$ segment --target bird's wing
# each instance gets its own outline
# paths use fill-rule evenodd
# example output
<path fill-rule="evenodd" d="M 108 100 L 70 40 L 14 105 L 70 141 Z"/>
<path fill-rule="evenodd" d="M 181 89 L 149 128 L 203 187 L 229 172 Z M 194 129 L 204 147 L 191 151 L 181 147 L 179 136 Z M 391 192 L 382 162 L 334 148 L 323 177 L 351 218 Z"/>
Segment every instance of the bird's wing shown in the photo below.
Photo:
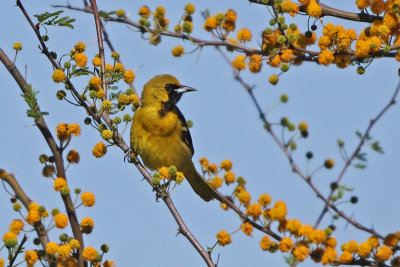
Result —
<path fill-rule="evenodd" d="M 172 113 L 173 111 L 176 115 L 177 114 L 179 120 L 180 120 L 182 127 L 181 134 L 181 138 L 183 142 L 187 145 L 193 156 L 194 152 L 194 149 L 193 145 L 192 140 L 189 129 L 187 125 L 186 120 L 181 112 L 178 107 L 174 105 L 172 109 Z"/>

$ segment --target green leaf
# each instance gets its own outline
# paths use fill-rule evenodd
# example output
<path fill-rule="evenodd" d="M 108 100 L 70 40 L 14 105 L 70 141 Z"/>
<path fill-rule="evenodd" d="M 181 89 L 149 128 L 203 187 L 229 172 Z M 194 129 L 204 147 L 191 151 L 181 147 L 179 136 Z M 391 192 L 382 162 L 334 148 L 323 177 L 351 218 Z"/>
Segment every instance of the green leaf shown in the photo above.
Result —
<path fill-rule="evenodd" d="M 99 16 L 103 18 L 108 18 L 110 14 L 111 13 L 101 10 L 99 10 Z"/>
<path fill-rule="evenodd" d="M 356 156 L 357 159 L 361 161 L 366 162 L 367 160 L 366 156 L 368 155 L 364 152 L 362 153 L 358 153 Z"/>
<path fill-rule="evenodd" d="M 368 166 L 366 165 L 361 163 L 358 163 L 354 164 L 354 167 L 360 169 L 364 169 Z"/>
<path fill-rule="evenodd" d="M 294 255 L 290 254 L 292 255 L 286 256 L 284 256 L 284 258 L 286 262 L 289 266 L 292 266 L 296 261 L 296 257 L 295 259 Z"/>
<path fill-rule="evenodd" d="M 78 68 L 78 69 L 74 67 L 73 68 L 71 72 L 70 77 L 70 78 L 73 77 L 77 77 L 85 75 L 90 75 L 88 74 L 95 75 L 95 73 L 91 71 L 90 72 L 88 67 Z"/>
<path fill-rule="evenodd" d="M 68 16 L 58 18 L 63 12 L 62 10 L 54 12 L 50 13 L 46 12 L 42 14 L 38 14 L 34 15 L 38 20 L 40 25 L 41 24 L 52 26 L 68 27 L 72 29 L 74 28 L 74 27 L 71 23 L 75 22 L 75 19 L 71 18 Z"/>
<path fill-rule="evenodd" d="M 52 17 L 60 15 L 64 11 L 61 10 L 51 13 L 46 12 L 41 14 L 37 14 L 33 16 L 36 17 L 38 19 L 39 23 L 41 23 L 46 20 Z"/>
<path fill-rule="evenodd" d="M 384 152 L 382 148 L 379 144 L 379 141 L 376 141 L 370 144 L 372 150 L 373 150 L 381 154 L 385 153 Z"/>
<path fill-rule="evenodd" d="M 30 108 L 30 109 L 27 110 L 27 116 L 30 117 L 35 118 L 35 119 L 45 115 L 46 115 L 50 114 L 48 112 L 44 112 L 38 113 L 37 110 L 37 100 L 36 96 L 38 93 L 38 91 L 35 91 L 33 90 L 31 85 L 28 85 L 24 87 L 25 91 L 27 91 L 22 94 L 21 95 Z"/>
<path fill-rule="evenodd" d="M 362 137 L 362 133 L 361 132 L 357 130 L 355 133 L 358 138 L 359 136 L 360 140 Z"/>

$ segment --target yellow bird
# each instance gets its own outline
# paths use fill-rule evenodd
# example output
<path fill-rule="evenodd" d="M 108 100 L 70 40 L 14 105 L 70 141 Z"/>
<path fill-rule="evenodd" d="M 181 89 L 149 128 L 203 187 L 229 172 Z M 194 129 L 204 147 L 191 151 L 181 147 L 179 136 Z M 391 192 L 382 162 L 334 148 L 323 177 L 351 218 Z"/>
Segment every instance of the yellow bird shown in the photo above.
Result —
<path fill-rule="evenodd" d="M 174 165 L 178 170 L 182 172 L 195 192 L 205 201 L 209 201 L 215 198 L 220 199 L 218 195 L 202 176 L 197 172 L 192 161 L 192 157 L 194 150 L 190 133 L 185 118 L 176 105 L 183 93 L 196 90 L 188 86 L 180 85 L 179 81 L 172 75 L 165 74 L 153 77 L 144 87 L 141 98 L 142 104 L 135 112 L 133 119 L 130 136 L 131 148 L 136 154 L 140 155 L 145 166 L 152 170 L 155 170 L 163 166 L 168 167 Z"/>

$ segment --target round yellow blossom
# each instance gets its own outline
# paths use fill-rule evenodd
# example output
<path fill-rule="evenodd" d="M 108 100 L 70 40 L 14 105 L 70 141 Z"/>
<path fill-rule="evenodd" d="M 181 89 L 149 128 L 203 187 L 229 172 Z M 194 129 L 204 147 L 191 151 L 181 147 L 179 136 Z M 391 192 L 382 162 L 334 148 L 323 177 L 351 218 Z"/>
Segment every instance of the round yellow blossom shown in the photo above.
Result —
<path fill-rule="evenodd" d="M 131 70 L 126 70 L 124 73 L 124 81 L 128 84 L 132 83 L 134 81 L 135 77 L 135 75 L 133 71 Z"/>
<path fill-rule="evenodd" d="M 135 105 L 139 105 L 140 101 L 139 97 L 135 94 L 131 94 L 129 97 L 130 102 L 131 104 L 137 106 Z"/>
<path fill-rule="evenodd" d="M 212 188 L 216 189 L 222 186 L 223 180 L 221 177 L 217 176 L 215 176 L 215 177 L 208 181 L 208 182 Z"/>
<path fill-rule="evenodd" d="M 358 251 L 358 243 L 356 241 L 352 240 L 351 240 L 347 243 L 342 245 L 342 249 L 343 251 L 347 251 L 351 253 L 357 253 Z"/>
<path fill-rule="evenodd" d="M 221 201 L 220 205 L 223 210 L 228 210 L 229 208 L 227 204 L 226 203 L 222 203 Z"/>
<path fill-rule="evenodd" d="M 272 67 L 276 67 L 280 66 L 281 62 L 281 60 L 280 55 L 277 54 L 269 58 L 269 65 Z"/>
<path fill-rule="evenodd" d="M 101 88 L 102 82 L 101 78 L 100 78 L 96 76 L 92 76 L 94 77 L 90 78 L 89 83 L 90 87 L 96 90 L 99 90 Z"/>
<path fill-rule="evenodd" d="M 184 47 L 177 45 L 179 46 L 175 46 L 172 50 L 172 55 L 175 57 L 181 57 L 184 53 Z"/>
<path fill-rule="evenodd" d="M 130 104 L 130 100 L 128 95 L 123 93 L 124 94 L 119 95 L 118 100 L 119 103 L 123 105 L 128 105 Z"/>
<path fill-rule="evenodd" d="M 69 257 L 71 253 L 71 249 L 72 251 L 70 244 L 62 244 L 64 245 L 60 245 L 57 249 L 57 256 L 61 259 L 65 259 Z"/>
<path fill-rule="evenodd" d="M 227 10 L 227 11 L 225 15 L 225 21 L 228 22 L 235 22 L 237 19 L 237 15 L 235 11 L 231 9 Z"/>
<path fill-rule="evenodd" d="M 377 248 L 380 244 L 379 240 L 376 236 L 372 236 L 368 238 L 367 243 L 369 243 L 370 244 L 372 248 Z"/>
<path fill-rule="evenodd" d="M 81 53 L 77 53 L 74 58 L 75 61 L 77 66 L 80 67 L 85 67 L 87 63 L 87 58 L 85 54 Z"/>
<path fill-rule="evenodd" d="M 358 9 L 363 10 L 369 6 L 370 4 L 370 0 L 356 0 L 356 4 Z"/>
<path fill-rule="evenodd" d="M 298 129 L 301 131 L 307 131 L 308 129 L 308 124 L 305 122 L 300 122 L 298 125 Z"/>
<path fill-rule="evenodd" d="M 76 258 L 74 256 L 70 256 L 63 260 L 59 259 L 58 258 L 58 263 L 57 267 L 78 267 L 78 264 Z"/>
<path fill-rule="evenodd" d="M 329 36 L 325 35 L 324 35 L 320 37 L 318 43 L 319 48 L 322 50 L 328 49 L 332 44 L 332 40 Z"/>
<path fill-rule="evenodd" d="M 339 257 L 339 262 L 344 263 L 350 263 L 353 259 L 353 257 L 351 253 L 347 251 L 344 251 Z"/>
<path fill-rule="evenodd" d="M 218 172 L 218 168 L 216 164 L 212 163 L 208 164 L 207 168 L 207 172 L 209 173 L 216 174 Z"/>
<path fill-rule="evenodd" d="M 249 236 L 253 235 L 252 234 L 253 229 L 253 225 L 247 222 L 246 222 L 242 224 L 241 227 L 242 232 Z"/>
<path fill-rule="evenodd" d="M 225 169 L 223 170 L 227 171 L 231 170 L 233 165 L 231 160 L 227 159 L 226 159 L 222 161 L 219 167 L 221 168 L 219 169 Z"/>
<path fill-rule="evenodd" d="M 370 243 L 366 242 L 362 242 L 358 247 L 358 253 L 360 257 L 365 258 L 369 258 L 369 256 L 372 250 L 372 247 Z"/>
<path fill-rule="evenodd" d="M 116 16 L 119 18 L 124 18 L 126 14 L 124 10 L 123 9 L 119 9 L 115 11 Z"/>
<path fill-rule="evenodd" d="M 275 75 L 270 75 L 269 80 L 268 78 L 269 82 L 273 85 L 276 85 L 278 83 L 279 79 L 279 78 L 278 76 L 274 74 Z"/>
<path fill-rule="evenodd" d="M 326 235 L 324 231 L 319 229 L 315 230 L 314 229 L 308 237 L 312 242 L 317 244 L 321 244 L 325 241 L 326 237 Z"/>
<path fill-rule="evenodd" d="M 5 267 L 5 263 L 4 259 L 0 258 L 0 267 Z"/>
<path fill-rule="evenodd" d="M 335 56 L 335 60 L 334 64 L 335 63 L 337 67 L 342 68 L 342 69 L 347 67 L 350 63 L 350 56 L 345 54 L 341 55 L 337 55 Z"/>
<path fill-rule="evenodd" d="M 69 242 L 70 245 L 72 249 L 78 249 L 80 246 L 80 244 L 78 240 L 76 239 L 71 239 Z"/>
<path fill-rule="evenodd" d="M 104 91 L 101 89 L 97 91 L 97 98 L 99 99 L 103 99 L 105 95 Z"/>
<path fill-rule="evenodd" d="M 325 245 L 330 247 L 335 248 L 337 244 L 337 242 L 335 238 L 334 237 L 330 237 L 325 240 Z"/>
<path fill-rule="evenodd" d="M 308 248 L 306 246 L 302 245 L 294 249 L 293 254 L 297 261 L 302 261 L 306 259 L 310 254 L 310 252 Z"/>
<path fill-rule="evenodd" d="M 53 186 L 55 191 L 60 191 L 62 188 L 67 186 L 67 182 L 66 179 L 65 179 L 61 177 L 57 177 L 59 178 L 55 179 L 54 184 Z"/>
<path fill-rule="evenodd" d="M 22 220 L 18 219 L 14 219 L 11 223 L 9 227 L 9 230 L 17 235 L 18 235 L 21 230 L 22 230 L 24 226 L 24 222 Z"/>
<path fill-rule="evenodd" d="M 67 161 L 71 163 L 79 163 L 80 159 L 80 155 L 79 154 L 76 150 L 73 149 L 69 151 L 67 155 Z"/>
<path fill-rule="evenodd" d="M 184 175 L 183 173 L 178 171 L 179 172 L 176 172 L 175 176 L 175 180 L 177 183 L 178 184 L 182 183 L 184 179 Z"/>
<path fill-rule="evenodd" d="M 139 10 L 138 14 L 143 17 L 145 18 L 149 18 L 151 13 L 150 8 L 149 10 L 148 6 L 144 6 L 146 5 L 142 6 Z"/>
<path fill-rule="evenodd" d="M 94 223 L 93 219 L 89 218 L 90 217 L 86 217 L 82 219 L 80 224 L 81 230 L 83 233 L 90 234 L 92 231 L 94 227 Z"/>
<path fill-rule="evenodd" d="M 269 246 L 271 242 L 270 238 L 266 235 L 261 239 L 260 244 L 261 249 L 265 251 L 269 249 Z"/>
<path fill-rule="evenodd" d="M 329 158 L 325 160 L 324 164 L 325 168 L 329 169 L 333 168 L 334 164 L 334 160 L 330 158 Z"/>
<path fill-rule="evenodd" d="M 397 243 L 399 242 L 399 238 L 395 235 L 397 234 L 388 234 L 385 238 L 383 242 L 384 244 L 385 245 L 392 248 L 396 247 Z"/>
<path fill-rule="evenodd" d="M 38 255 L 36 251 L 32 250 L 29 250 L 25 251 L 25 257 L 24 257 L 27 263 L 27 266 L 33 266 L 36 262 L 38 259 Z"/>
<path fill-rule="evenodd" d="M 270 204 L 272 199 L 270 195 L 264 193 L 259 197 L 258 202 L 261 204 L 259 205 L 266 206 Z"/>
<path fill-rule="evenodd" d="M 298 232 L 302 226 L 301 222 L 299 220 L 295 219 L 291 219 L 286 222 L 286 228 L 289 232 L 293 234 L 298 235 Z"/>
<path fill-rule="evenodd" d="M 229 233 L 223 230 L 219 232 L 216 237 L 217 237 L 218 243 L 218 245 L 223 246 L 224 246 L 231 243 L 232 241 L 230 236 Z"/>
<path fill-rule="evenodd" d="M 281 221 L 285 219 L 287 212 L 287 210 L 285 202 L 281 201 L 277 201 L 274 206 L 274 207 L 269 210 L 268 213 L 268 214 L 272 221 L 273 220 Z"/>
<path fill-rule="evenodd" d="M 57 83 L 59 83 L 65 80 L 66 76 L 63 70 L 59 69 L 56 69 L 53 74 L 52 77 L 53 81 Z"/>
<path fill-rule="evenodd" d="M 95 197 L 93 193 L 89 192 L 85 192 L 81 194 L 81 199 L 84 206 L 88 207 L 92 207 L 95 203 Z"/>
<path fill-rule="evenodd" d="M 283 62 L 291 62 L 294 58 L 294 53 L 292 49 L 284 49 L 286 50 L 282 50 L 282 54 L 280 56 L 280 60 Z"/>
<path fill-rule="evenodd" d="M 202 168 L 207 168 L 208 164 L 208 159 L 204 157 L 202 159 L 201 157 L 198 161 L 200 162 Z"/>
<path fill-rule="evenodd" d="M 329 264 L 334 262 L 337 256 L 337 253 L 335 249 L 330 247 L 327 247 L 325 251 L 322 256 L 321 261 L 323 265 Z"/>
<path fill-rule="evenodd" d="M 320 7 L 318 3 L 314 0 L 310 0 L 308 4 L 305 9 L 308 15 L 312 17 L 318 18 L 320 17 L 322 12 Z"/>
<path fill-rule="evenodd" d="M 318 59 L 318 63 L 323 65 L 327 66 L 332 63 L 334 62 L 335 58 L 332 51 L 330 50 L 322 50 L 320 54 Z"/>
<path fill-rule="evenodd" d="M 68 218 L 65 214 L 59 213 L 55 215 L 54 218 L 56 228 L 63 229 L 68 225 Z"/>
<path fill-rule="evenodd" d="M 249 41 L 251 41 L 252 35 L 251 31 L 246 28 L 242 28 L 242 29 L 238 31 L 237 35 L 237 39 L 242 42 Z"/>
<path fill-rule="evenodd" d="M 206 31 L 208 31 L 208 32 L 213 30 L 216 29 L 219 23 L 215 16 L 211 16 L 213 17 L 208 17 L 205 21 L 204 26 L 203 26 Z"/>
<path fill-rule="evenodd" d="M 246 65 L 245 63 L 246 57 L 247 56 L 242 55 L 238 55 L 234 60 L 232 63 L 233 67 L 238 70 L 242 70 L 245 69 Z"/>
<path fill-rule="evenodd" d="M 48 242 L 50 243 L 47 243 L 46 249 L 46 253 L 53 256 L 56 254 L 59 246 L 57 243 L 53 242 Z"/>
<path fill-rule="evenodd" d="M 238 198 L 240 202 L 241 203 L 246 206 L 250 203 L 251 199 L 251 197 L 250 193 L 245 190 L 243 190 L 239 193 Z"/>
<path fill-rule="evenodd" d="M 387 246 L 382 246 L 378 248 L 376 253 L 375 256 L 375 257 L 377 260 L 382 262 L 387 260 L 391 257 L 393 253 L 392 249 Z"/>
<path fill-rule="evenodd" d="M 79 136 L 81 132 L 80 126 L 78 124 L 74 123 L 70 124 L 68 124 L 68 129 L 70 132 L 72 134 L 76 136 Z"/>
<path fill-rule="evenodd" d="M 384 11 L 385 9 L 385 2 L 382 0 L 372 0 L 370 6 L 371 11 L 375 14 L 378 15 Z"/>
<path fill-rule="evenodd" d="M 114 66 L 114 71 L 120 73 L 124 72 L 125 70 L 125 68 L 122 63 L 116 63 Z"/>
<path fill-rule="evenodd" d="M 383 18 L 383 24 L 387 26 L 391 31 L 392 32 L 394 32 L 398 27 L 399 20 L 398 15 L 392 12 L 386 12 Z"/>
<path fill-rule="evenodd" d="M 226 184 L 230 184 L 235 182 L 235 173 L 230 171 L 226 171 L 226 174 L 225 172 L 224 177 Z"/>
<path fill-rule="evenodd" d="M 107 153 L 107 149 L 106 145 L 102 142 L 98 142 L 100 143 L 97 143 L 94 147 L 92 151 L 93 155 L 97 158 L 99 158 L 103 156 Z"/>
<path fill-rule="evenodd" d="M 193 4 L 190 3 L 185 6 L 185 10 L 186 14 L 190 15 L 194 13 L 195 12 L 195 8 Z"/>
<path fill-rule="evenodd" d="M 111 110 L 112 108 L 112 102 L 106 99 L 107 100 L 103 100 L 102 103 L 102 108 L 105 110 Z"/>
<path fill-rule="evenodd" d="M 74 47 L 76 51 L 80 52 L 84 52 L 86 48 L 86 46 L 83 42 L 79 42 L 77 43 L 76 43 Z"/>
<path fill-rule="evenodd" d="M 262 64 L 262 60 L 261 56 L 257 55 L 258 54 L 254 54 L 250 56 L 249 66 L 249 70 L 253 73 L 257 73 L 260 72 Z"/>
<path fill-rule="evenodd" d="M 18 42 L 15 42 L 13 45 L 13 49 L 17 51 L 23 50 L 22 49 L 22 43 Z"/>
<path fill-rule="evenodd" d="M 258 219 L 259 217 L 262 213 L 262 209 L 260 204 L 258 203 L 252 203 L 247 207 L 246 214 L 248 216 L 252 216 L 254 220 Z"/>
<path fill-rule="evenodd" d="M 165 166 L 162 166 L 162 167 L 158 169 L 158 171 L 160 175 L 160 179 L 169 179 L 170 177 L 170 175 L 169 168 Z"/>
<path fill-rule="evenodd" d="M 94 59 L 92 61 L 93 66 L 98 67 L 100 67 L 102 65 L 102 61 L 100 57 L 94 57 Z"/>
<path fill-rule="evenodd" d="M 278 248 L 281 252 L 288 252 L 293 249 L 293 240 L 291 238 L 287 237 L 284 237 L 280 240 Z"/>
<path fill-rule="evenodd" d="M 109 64 L 106 64 L 105 67 L 105 71 L 107 72 L 111 72 L 113 70 L 113 66 Z"/>
<path fill-rule="evenodd" d="M 34 209 L 30 210 L 29 210 L 27 215 L 26 220 L 30 225 L 32 225 L 36 222 L 40 220 L 40 214 L 38 210 Z"/>
<path fill-rule="evenodd" d="M 13 232 L 8 232 L 4 234 L 3 237 L 3 242 L 6 242 L 8 240 L 13 239 L 17 240 L 17 234 Z"/>

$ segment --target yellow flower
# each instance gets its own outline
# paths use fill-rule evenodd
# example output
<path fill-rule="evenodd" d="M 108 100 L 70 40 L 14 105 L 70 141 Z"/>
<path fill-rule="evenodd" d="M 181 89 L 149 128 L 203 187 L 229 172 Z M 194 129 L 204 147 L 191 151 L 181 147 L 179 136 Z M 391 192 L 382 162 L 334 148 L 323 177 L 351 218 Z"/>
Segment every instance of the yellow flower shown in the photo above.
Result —
<path fill-rule="evenodd" d="M 151 12 L 149 8 L 146 6 L 142 6 L 139 10 L 138 14 L 143 17 L 146 18 L 150 17 Z"/>
<path fill-rule="evenodd" d="M 288 13 L 292 16 L 295 16 L 299 11 L 299 6 L 295 3 L 294 3 L 289 0 L 286 0 L 280 3 L 280 7 L 283 13 Z"/>
<path fill-rule="evenodd" d="M 314 243 L 318 244 L 322 244 L 325 240 L 326 239 L 326 235 L 324 231 L 319 229 L 315 230 L 313 230 L 309 236 L 308 236 L 310 240 Z"/>
<path fill-rule="evenodd" d="M 102 61 L 100 57 L 94 57 L 93 61 L 92 59 L 92 64 L 96 67 L 100 67 L 102 65 Z"/>
<path fill-rule="evenodd" d="M 269 80 L 268 78 L 269 82 L 273 85 L 276 85 L 278 83 L 279 79 L 280 78 L 276 75 L 270 75 Z"/>
<path fill-rule="evenodd" d="M 232 242 L 231 238 L 228 232 L 227 232 L 223 230 L 219 232 L 216 237 L 217 237 L 218 243 L 218 245 L 223 246 L 224 246 Z"/>
<path fill-rule="evenodd" d="M 53 256 L 56 254 L 59 246 L 57 243 L 53 242 L 48 242 L 50 243 L 47 243 L 46 249 L 46 253 Z"/>
<path fill-rule="evenodd" d="M 225 15 L 225 21 L 228 22 L 235 22 L 237 20 L 237 16 L 235 11 L 231 9 L 227 10 L 227 11 Z"/>
<path fill-rule="evenodd" d="M 306 5 L 306 10 L 307 14 L 311 16 L 312 17 L 318 18 L 320 17 L 322 12 L 320 7 L 318 3 L 314 0 L 310 0 L 307 6 Z"/>
<path fill-rule="evenodd" d="M 5 266 L 5 262 L 4 259 L 0 258 L 0 267 L 4 267 Z"/>
<path fill-rule="evenodd" d="M 183 55 L 184 51 L 184 47 L 180 46 L 175 46 L 172 50 L 172 55 L 175 57 L 181 57 Z"/>
<path fill-rule="evenodd" d="M 300 122 L 298 125 L 298 129 L 301 131 L 307 131 L 308 129 L 308 124 L 305 122 Z"/>
<path fill-rule="evenodd" d="M 339 262 L 344 263 L 350 263 L 353 259 L 353 257 L 351 253 L 347 251 L 345 251 L 340 255 L 339 260 Z"/>
<path fill-rule="evenodd" d="M 323 265 L 329 264 L 334 262 L 337 256 L 337 253 L 335 249 L 330 247 L 327 247 L 324 253 L 323 253 L 321 261 Z"/>
<path fill-rule="evenodd" d="M 367 241 L 367 242 L 360 243 L 360 245 L 358 247 L 358 253 L 360 256 L 360 257 L 364 258 L 368 258 L 372 250 L 372 248 L 371 244 Z"/>
<path fill-rule="evenodd" d="M 293 249 L 293 240 L 291 238 L 287 237 L 284 237 L 280 240 L 278 248 L 281 252 L 288 252 Z"/>
<path fill-rule="evenodd" d="M 18 235 L 21 230 L 22 230 L 24 226 L 24 222 L 22 220 L 18 219 L 14 219 L 11 223 L 9 227 L 9 230 L 17 235 Z"/>
<path fill-rule="evenodd" d="M 252 73 L 256 73 L 260 72 L 262 64 L 262 60 L 261 56 L 257 55 L 258 54 L 254 54 L 250 56 L 249 69 Z"/>
<path fill-rule="evenodd" d="M 77 249 L 81 246 L 80 245 L 79 241 L 75 239 L 71 239 L 69 242 L 70 245 L 72 249 Z"/>
<path fill-rule="evenodd" d="M 86 192 L 81 194 L 81 199 L 84 206 L 88 207 L 92 207 L 95 203 L 95 197 L 93 193 L 89 192 Z"/>
<path fill-rule="evenodd" d="M 372 248 L 377 248 L 380 244 L 379 240 L 376 236 L 372 236 L 368 238 L 367 243 L 369 243 L 370 244 Z"/>
<path fill-rule="evenodd" d="M 178 171 L 179 172 L 176 172 L 175 176 L 175 180 L 177 183 L 178 184 L 182 183 L 184 179 L 184 175 L 183 173 Z"/>
<path fill-rule="evenodd" d="M 194 13 L 195 12 L 195 8 L 193 4 L 190 3 L 185 6 L 185 10 L 186 14 L 190 15 Z"/>
<path fill-rule="evenodd" d="M 18 42 L 15 42 L 13 45 L 13 49 L 17 51 L 23 50 L 22 49 L 22 43 Z"/>
<path fill-rule="evenodd" d="M 291 219 L 286 222 L 286 228 L 289 232 L 293 234 L 298 235 L 298 232 L 302 226 L 300 221 L 296 219 Z"/>
<path fill-rule="evenodd" d="M 60 259 L 65 259 L 69 257 L 71 253 L 71 249 L 72 251 L 70 244 L 62 244 L 64 245 L 60 245 L 57 249 L 57 253 L 58 257 L 62 258 Z"/>
<path fill-rule="evenodd" d="M 242 70 L 245 69 L 246 65 L 245 63 L 246 57 L 247 56 L 242 55 L 238 55 L 234 60 L 232 63 L 233 67 L 238 70 Z"/>
<path fill-rule="evenodd" d="M 84 249 L 82 255 L 84 259 L 88 260 L 89 261 L 94 261 L 95 258 L 97 254 L 97 250 L 90 246 L 85 248 Z"/>
<path fill-rule="evenodd" d="M 387 260 L 391 257 L 393 253 L 392 249 L 387 246 L 382 246 L 378 248 L 376 253 L 375 256 L 378 261 L 382 261 L 382 262 Z"/>
<path fill-rule="evenodd" d="M 245 190 L 243 190 L 239 193 L 238 198 L 240 202 L 241 203 L 246 206 L 250 203 L 251 199 L 251 195 Z"/>
<path fill-rule="evenodd" d="M 325 160 L 324 165 L 327 169 L 329 169 L 333 168 L 334 164 L 334 160 L 330 158 L 329 158 Z"/>
<path fill-rule="evenodd" d="M 60 191 L 62 188 L 67 186 L 67 182 L 66 179 L 65 179 L 61 177 L 57 177 L 59 178 L 55 179 L 54 184 L 53 186 L 55 191 Z"/>
<path fill-rule="evenodd" d="M 74 48 L 79 52 L 84 52 L 86 48 L 86 45 L 82 42 L 77 42 L 79 43 L 75 44 Z"/>
<path fill-rule="evenodd" d="M 160 179 L 169 179 L 170 177 L 170 175 L 169 168 L 165 166 L 162 166 L 162 167 L 158 169 L 158 171 L 160 175 Z"/>
<path fill-rule="evenodd" d="M 125 71 L 125 68 L 122 63 L 116 63 L 114 66 L 114 71 L 117 72 L 121 73 Z"/>
<path fill-rule="evenodd" d="M 116 266 L 114 262 L 109 260 L 108 260 L 103 263 L 103 267 L 109 267 Z"/>
<path fill-rule="evenodd" d="M 129 105 L 130 103 L 129 97 L 128 95 L 123 93 L 124 94 L 121 94 L 118 98 L 119 105 L 120 104 L 125 105 Z"/>
<path fill-rule="evenodd" d="M 247 41 L 251 41 L 252 35 L 251 31 L 246 28 L 242 28 L 242 29 L 238 31 L 237 35 L 237 39 L 240 41 L 244 42 Z"/>
<path fill-rule="evenodd" d="M 139 105 L 140 101 L 139 97 L 135 94 L 131 94 L 129 97 L 130 103 L 136 106 L 137 105 Z"/>
<path fill-rule="evenodd" d="M 101 78 L 100 78 L 96 76 L 92 76 L 94 77 L 90 78 L 89 83 L 90 87 L 96 90 L 99 90 L 101 88 L 102 82 Z"/>
<path fill-rule="evenodd" d="M 56 228 L 63 229 L 68 225 L 68 218 L 65 214 L 59 213 L 55 215 L 54 218 Z"/>
<path fill-rule="evenodd" d="M 111 110 L 112 108 L 112 102 L 106 99 L 107 100 L 103 100 L 102 103 L 102 108 L 105 110 Z"/>
<path fill-rule="evenodd" d="M 113 138 L 113 134 L 110 130 L 106 129 L 107 130 L 103 130 L 101 133 L 102 138 L 106 139 L 104 140 L 109 140 L 109 139 Z"/>
<path fill-rule="evenodd" d="M 66 77 L 64 71 L 60 69 L 56 69 L 53 74 L 52 77 L 53 81 L 57 83 L 59 83 L 65 80 Z"/>
<path fill-rule="evenodd" d="M 105 94 L 103 90 L 101 89 L 97 91 L 97 98 L 102 99 L 103 99 Z"/>
<path fill-rule="evenodd" d="M 208 159 L 203 157 L 204 158 L 200 158 L 198 161 L 200 162 L 202 168 L 206 168 L 208 165 Z"/>
<path fill-rule="evenodd" d="M 92 231 L 94 227 L 94 223 L 93 219 L 89 218 L 90 217 L 86 217 L 81 220 L 80 226 L 83 233 L 90 234 Z"/>
<path fill-rule="evenodd" d="M 385 9 L 385 2 L 382 0 L 372 0 L 370 6 L 371 11 L 375 14 L 378 15 L 384 11 Z"/>
<path fill-rule="evenodd" d="M 252 216 L 254 220 L 258 219 L 258 218 L 262 213 L 261 205 L 258 203 L 253 203 L 249 205 L 246 211 L 246 215 L 248 216 Z"/>
<path fill-rule="evenodd" d="M 74 256 L 70 256 L 66 258 L 67 259 L 61 260 L 59 259 L 57 267 L 78 267 L 78 264 L 76 258 Z"/>
<path fill-rule="evenodd" d="M 105 70 L 106 72 L 110 72 L 114 69 L 113 68 L 110 64 L 106 64 L 105 66 Z"/>
<path fill-rule="evenodd" d="M 334 237 L 330 237 L 325 240 L 325 245 L 330 247 L 335 248 L 337 244 L 337 242 L 335 238 Z"/>
<path fill-rule="evenodd" d="M 332 51 L 328 50 L 322 50 L 320 54 L 318 59 L 318 63 L 323 65 L 327 66 L 332 63 L 334 62 L 335 58 Z"/>
<path fill-rule="evenodd" d="M 242 232 L 249 236 L 251 236 L 253 229 L 253 225 L 247 222 L 246 222 L 242 224 L 241 227 Z"/>
<path fill-rule="evenodd" d="M 34 209 L 30 210 L 29 209 L 26 219 L 26 221 L 31 225 L 40 220 L 40 214 L 38 210 Z"/>
<path fill-rule="evenodd" d="M 131 70 L 126 70 L 124 73 L 124 81 L 128 84 L 132 83 L 134 81 L 135 77 L 135 75 L 133 71 Z"/>
<path fill-rule="evenodd" d="M 215 177 L 208 181 L 208 182 L 212 188 L 216 189 L 222 186 L 223 180 L 221 177 L 217 176 L 215 176 Z"/>
<path fill-rule="evenodd" d="M 6 242 L 8 240 L 13 239 L 17 240 L 17 234 L 13 232 L 8 232 L 4 234 L 3 237 L 3 242 Z"/>
<path fill-rule="evenodd" d="M 218 171 L 217 165 L 213 163 L 209 164 L 207 166 L 207 172 L 209 173 L 216 174 Z"/>
<path fill-rule="evenodd" d="M 395 235 L 397 234 L 388 234 L 385 238 L 383 243 L 387 246 L 392 248 L 396 247 L 397 243 L 399 242 L 399 238 Z"/>
<path fill-rule="evenodd" d="M 119 9 L 115 11 L 116 16 L 119 18 L 124 18 L 125 16 L 125 11 L 123 9 Z"/>
<path fill-rule="evenodd" d="M 362 10 L 366 8 L 370 5 L 370 0 L 356 0 L 356 4 L 358 8 L 358 9 Z"/>
<path fill-rule="evenodd" d="M 211 16 L 213 17 L 208 17 L 205 21 L 204 26 L 203 26 L 206 31 L 208 31 L 208 32 L 213 30 L 216 29 L 219 23 L 215 16 Z"/>
<path fill-rule="evenodd" d="M 225 182 L 228 184 L 234 183 L 235 181 L 235 173 L 234 173 L 230 171 L 226 171 L 226 173 L 224 175 Z"/>
<path fill-rule="evenodd" d="M 73 149 L 69 151 L 67 155 L 67 161 L 71 163 L 79 163 L 80 157 L 79 153 L 75 150 Z"/>
<path fill-rule="evenodd" d="M 38 259 L 38 255 L 36 251 L 32 250 L 28 250 L 26 251 L 25 252 L 25 257 L 24 257 L 27 263 L 27 266 L 33 266 Z"/>
<path fill-rule="evenodd" d="M 80 67 L 85 67 L 87 63 L 87 58 L 85 54 L 81 53 L 77 53 L 74 58 L 75 61 L 77 66 Z"/>
<path fill-rule="evenodd" d="M 268 194 L 262 193 L 258 200 L 258 201 L 262 206 L 266 206 L 269 205 L 272 199 Z"/>
<path fill-rule="evenodd" d="M 261 239 L 260 244 L 261 249 L 265 251 L 269 249 L 269 246 L 271 242 L 270 238 L 266 235 Z"/>
<path fill-rule="evenodd" d="M 310 253 L 309 249 L 306 246 L 302 245 L 294 249 L 293 254 L 295 257 L 297 261 L 302 261 L 308 257 Z"/>
<path fill-rule="evenodd" d="M 273 220 L 281 221 L 285 219 L 287 212 L 287 210 L 285 202 L 281 201 L 277 201 L 274 206 L 274 207 L 269 210 L 268 213 L 268 214 L 272 221 Z"/>
<path fill-rule="evenodd" d="M 223 170 L 228 171 L 232 169 L 233 165 L 231 160 L 227 159 L 226 159 L 222 161 L 219 167 L 221 168 L 219 169 L 225 169 Z"/>
<path fill-rule="evenodd" d="M 60 123 L 56 128 L 56 132 L 57 136 L 60 141 L 64 141 L 69 138 L 71 133 L 68 128 L 68 125 L 65 123 Z"/>
<path fill-rule="evenodd" d="M 71 133 L 72 134 L 76 136 L 79 136 L 81 132 L 80 126 L 77 124 L 75 123 L 71 123 L 73 124 L 68 124 L 68 129 Z"/>
<path fill-rule="evenodd" d="M 107 153 L 107 149 L 106 145 L 102 142 L 98 142 L 100 143 L 97 143 L 94 147 L 92 151 L 93 155 L 97 158 L 99 158 L 103 156 Z"/>

